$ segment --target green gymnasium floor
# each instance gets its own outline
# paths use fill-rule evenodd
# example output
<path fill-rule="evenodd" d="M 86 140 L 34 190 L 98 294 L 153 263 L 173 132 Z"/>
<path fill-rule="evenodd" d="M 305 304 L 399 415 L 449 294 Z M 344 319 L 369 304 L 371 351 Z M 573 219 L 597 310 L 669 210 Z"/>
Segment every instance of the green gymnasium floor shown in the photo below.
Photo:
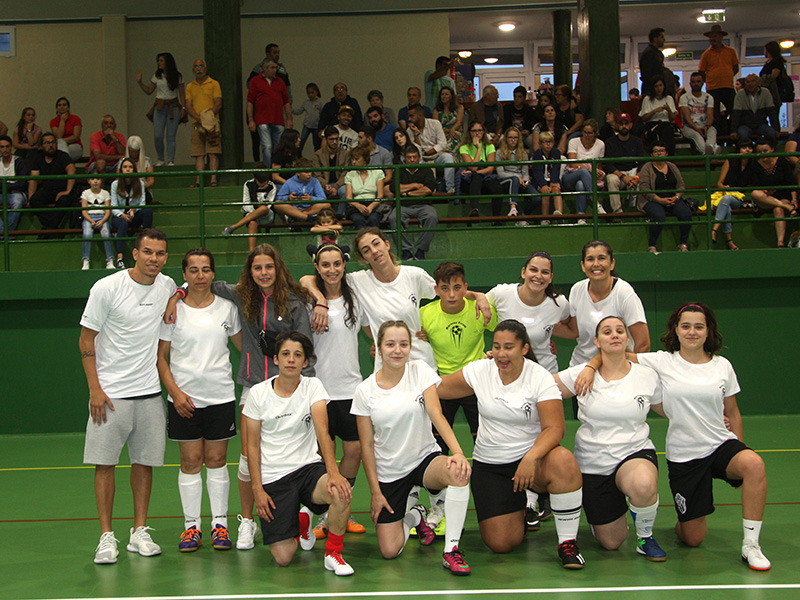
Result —
<path fill-rule="evenodd" d="M 96 566 L 92 561 L 99 534 L 93 497 L 92 469 L 81 465 L 83 442 L 82 434 L 0 436 L 0 518 L 4 539 L 0 547 L 1 599 L 67 598 L 248 598 L 413 597 L 425 599 L 467 596 L 482 599 L 508 597 L 565 598 L 748 599 L 800 598 L 800 485 L 798 474 L 800 415 L 745 418 L 746 441 L 766 460 L 770 489 L 761 543 L 774 568 L 765 574 L 752 571 L 740 562 L 741 518 L 739 494 L 718 481 L 714 486 L 718 509 L 709 519 L 709 535 L 701 548 L 691 549 L 678 544 L 673 528 L 675 520 L 662 456 L 660 486 L 661 508 L 655 535 L 669 555 L 666 563 L 649 563 L 634 552 L 633 534 L 619 552 L 600 551 L 584 520 L 578 539 L 587 564 L 583 571 L 564 571 L 555 555 L 556 539 L 552 520 L 545 522 L 539 532 L 529 534 L 522 546 L 509 555 L 493 555 L 481 543 L 473 511 L 469 513 L 461 546 L 474 573 L 469 577 L 453 577 L 440 566 L 441 541 L 424 548 L 412 539 L 401 556 L 392 562 L 380 558 L 368 516 L 368 490 L 361 472 L 352 505 L 356 518 L 369 527 L 366 535 L 346 537 L 345 556 L 357 572 L 350 578 L 338 578 L 322 568 L 322 543 L 307 553 L 299 551 L 290 568 L 277 568 L 266 548 L 258 544 L 254 550 L 219 552 L 206 547 L 188 555 L 176 551 L 182 520 L 177 487 L 177 444 L 168 443 L 167 466 L 156 470 L 148 525 L 154 527 L 153 537 L 165 550 L 160 557 L 144 558 L 124 551 L 132 514 L 126 467 L 118 468 L 115 525 L 121 552 L 117 565 Z M 663 449 L 665 421 L 652 419 L 652 439 Z M 233 484 L 230 505 L 232 536 L 235 540 L 238 495 Z M 231 462 L 239 455 L 236 440 L 228 451 Z M 569 422 L 566 440 L 573 440 L 576 422 Z M 460 437 L 469 437 L 464 423 L 456 423 Z M 231 478 L 235 478 L 236 466 L 230 465 Z"/>

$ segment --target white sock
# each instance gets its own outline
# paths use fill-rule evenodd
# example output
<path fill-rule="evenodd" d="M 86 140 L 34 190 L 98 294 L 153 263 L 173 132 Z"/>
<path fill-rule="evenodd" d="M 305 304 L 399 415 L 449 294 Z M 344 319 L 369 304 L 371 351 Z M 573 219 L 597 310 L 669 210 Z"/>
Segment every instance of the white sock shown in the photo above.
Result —
<path fill-rule="evenodd" d="M 658 509 L 658 496 L 655 503 L 647 507 L 637 507 L 632 504 L 628 506 L 633 519 L 637 537 L 642 539 L 653 536 L 653 528 Z"/>
<path fill-rule="evenodd" d="M 550 493 L 551 506 L 555 521 L 555 526 L 558 537 L 559 544 L 569 540 L 574 540 L 577 536 L 580 520 L 582 500 L 582 487 L 575 491 L 558 494 Z"/>
<path fill-rule="evenodd" d="M 206 482 L 212 515 L 212 527 L 220 526 L 227 529 L 228 525 L 227 520 L 228 502 L 230 487 L 230 476 L 226 465 L 218 468 L 206 468 Z"/>
<path fill-rule="evenodd" d="M 421 522 L 422 514 L 418 509 L 409 509 L 403 519 L 404 542 L 403 547 L 404 548 L 410 536 L 410 530 L 416 527 Z M 400 552 L 402 552 L 402 548 L 401 548 Z"/>
<path fill-rule="evenodd" d="M 420 486 L 414 486 L 410 492 L 407 499 L 406 510 L 406 514 L 415 505 L 419 503 Z"/>
<path fill-rule="evenodd" d="M 527 507 L 532 509 L 536 509 L 538 498 L 538 494 L 530 489 L 526 489 Z"/>
<path fill-rule="evenodd" d="M 444 510 L 446 519 L 445 526 L 445 551 L 449 552 L 458 547 L 465 520 L 469 502 L 469 486 L 466 485 L 461 487 L 449 486 L 447 492 L 444 502 Z"/>
<path fill-rule="evenodd" d="M 179 491 L 184 513 L 185 523 L 185 530 L 193 526 L 201 530 L 201 512 L 202 490 L 203 490 L 201 473 L 189 474 L 179 471 L 178 484 L 179 482 Z"/>
<path fill-rule="evenodd" d="M 762 521 L 743 519 L 744 543 L 748 543 L 758 544 L 762 523 Z"/>

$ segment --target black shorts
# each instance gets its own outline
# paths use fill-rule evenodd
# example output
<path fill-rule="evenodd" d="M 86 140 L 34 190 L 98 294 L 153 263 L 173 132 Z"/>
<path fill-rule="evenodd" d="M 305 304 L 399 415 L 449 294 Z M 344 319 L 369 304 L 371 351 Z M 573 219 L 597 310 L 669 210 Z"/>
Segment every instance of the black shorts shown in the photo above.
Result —
<path fill-rule="evenodd" d="M 619 469 L 626 462 L 633 459 L 642 459 L 649 460 L 658 470 L 658 463 L 655 449 L 643 449 L 628 456 L 619 463 L 612 474 L 607 475 L 583 474 L 583 507 L 588 522 L 592 525 L 602 525 L 614 522 L 628 511 L 628 506 L 625 495 L 616 485 L 616 476 Z"/>
<path fill-rule="evenodd" d="M 377 523 L 393 523 L 402 520 L 406 512 L 408 496 L 414 486 L 424 486 L 424 474 L 431 462 L 441 454 L 437 451 L 425 457 L 413 471 L 404 477 L 389 483 L 379 482 L 381 492 L 394 512 L 393 514 L 383 508 L 378 517 Z M 441 491 L 428 489 L 429 493 L 435 494 Z"/>
<path fill-rule="evenodd" d="M 442 398 L 441 403 L 442 411 L 446 419 L 451 426 L 453 425 L 458 408 L 462 407 L 472 435 L 475 436 L 478 428 L 478 418 L 477 398 L 474 394 L 462 398 L 446 400 Z"/>
<path fill-rule="evenodd" d="M 726 475 L 726 468 L 735 455 L 750 448 L 737 439 L 730 439 L 721 444 L 716 450 L 706 457 L 685 462 L 675 462 L 667 461 L 670 487 L 674 498 L 678 521 L 684 522 L 699 518 L 714 513 L 712 479 L 722 479 L 735 488 L 742 486 L 742 480 L 731 480 Z"/>
<path fill-rule="evenodd" d="M 196 408 L 192 417 L 188 419 L 180 416 L 176 410 L 172 402 L 168 402 L 168 436 L 171 441 L 195 441 L 203 439 L 209 441 L 220 441 L 227 440 L 236 436 L 236 405 L 235 400 L 227 403 L 200 408 Z"/>
<path fill-rule="evenodd" d="M 337 436 L 344 441 L 359 441 L 356 417 L 350 413 L 352 402 L 351 398 L 346 400 L 336 400 L 328 402 L 327 407 L 329 434 L 333 441 Z"/>
<path fill-rule="evenodd" d="M 328 510 L 329 505 L 312 503 L 313 492 L 320 478 L 327 473 L 326 466 L 318 461 L 304 466 L 274 482 L 262 486 L 272 499 L 275 506 L 271 511 L 274 518 L 269 524 L 265 519 L 261 518 L 261 528 L 265 546 L 279 541 L 296 538 L 300 535 L 298 518 L 298 514 L 302 504 L 316 514 L 321 514 Z"/>
<path fill-rule="evenodd" d="M 504 464 L 489 464 L 473 459 L 472 473 L 470 481 L 473 499 L 476 511 L 478 522 L 497 516 L 524 511 L 527 505 L 526 491 L 515 492 L 513 478 L 519 465 L 520 460 Z"/>

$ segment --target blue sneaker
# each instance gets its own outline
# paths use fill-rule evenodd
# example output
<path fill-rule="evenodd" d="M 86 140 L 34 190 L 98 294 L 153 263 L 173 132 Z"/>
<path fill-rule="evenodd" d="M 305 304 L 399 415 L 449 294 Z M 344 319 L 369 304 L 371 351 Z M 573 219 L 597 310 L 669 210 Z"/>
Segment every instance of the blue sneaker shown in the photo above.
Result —
<path fill-rule="evenodd" d="M 229 533 L 227 527 L 218 526 L 212 529 L 212 545 L 215 550 L 228 550 L 232 548 L 232 543 L 229 537 Z"/>
<path fill-rule="evenodd" d="M 198 550 L 202 543 L 202 533 L 194 525 L 184 531 L 180 536 L 179 551 L 184 552 L 193 552 Z"/>
<path fill-rule="evenodd" d="M 647 560 L 654 562 L 662 562 L 667 560 L 666 553 L 652 536 L 645 538 L 639 538 L 637 541 L 637 552 L 645 556 Z"/>

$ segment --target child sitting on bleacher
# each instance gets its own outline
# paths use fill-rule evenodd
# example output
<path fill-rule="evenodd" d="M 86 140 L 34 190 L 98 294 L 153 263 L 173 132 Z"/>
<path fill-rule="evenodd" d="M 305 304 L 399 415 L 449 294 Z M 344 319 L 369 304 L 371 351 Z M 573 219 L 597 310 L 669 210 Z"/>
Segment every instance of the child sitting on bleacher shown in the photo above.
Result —
<path fill-rule="evenodd" d="M 106 269 L 115 269 L 113 254 L 113 246 L 110 240 L 111 234 L 109 219 L 111 215 L 110 206 L 111 202 L 109 192 L 103 189 L 103 180 L 99 178 L 91 178 L 88 180 L 90 187 L 81 194 L 81 205 L 84 209 L 81 214 L 83 218 L 82 223 L 83 234 L 82 251 L 82 270 L 90 270 L 90 255 L 91 241 L 95 231 L 99 231 L 104 241 L 104 246 L 106 257 Z"/>
<path fill-rule="evenodd" d="M 256 240 L 255 235 L 259 225 L 270 225 L 274 220 L 273 204 L 276 196 L 276 186 L 272 183 L 270 174 L 261 170 L 267 167 L 262 163 L 258 163 L 254 166 L 257 170 L 254 174 L 253 179 L 246 181 L 243 187 L 242 211 L 245 216 L 233 225 L 223 228 L 222 235 L 228 236 L 233 234 L 237 228 L 247 225 L 249 234 L 253 234 L 248 239 L 249 250 L 252 251 L 256 246 Z"/>
<path fill-rule="evenodd" d="M 339 245 L 339 236 L 344 227 L 337 220 L 336 214 L 332 208 L 323 208 L 317 215 L 316 223 L 310 228 L 310 232 L 317 235 L 316 244 L 308 244 L 306 248 L 310 256 L 314 257 L 319 247 L 328 244 L 334 244 Z M 345 259 L 349 261 L 349 246 L 341 245 L 340 247 L 345 255 Z"/>

